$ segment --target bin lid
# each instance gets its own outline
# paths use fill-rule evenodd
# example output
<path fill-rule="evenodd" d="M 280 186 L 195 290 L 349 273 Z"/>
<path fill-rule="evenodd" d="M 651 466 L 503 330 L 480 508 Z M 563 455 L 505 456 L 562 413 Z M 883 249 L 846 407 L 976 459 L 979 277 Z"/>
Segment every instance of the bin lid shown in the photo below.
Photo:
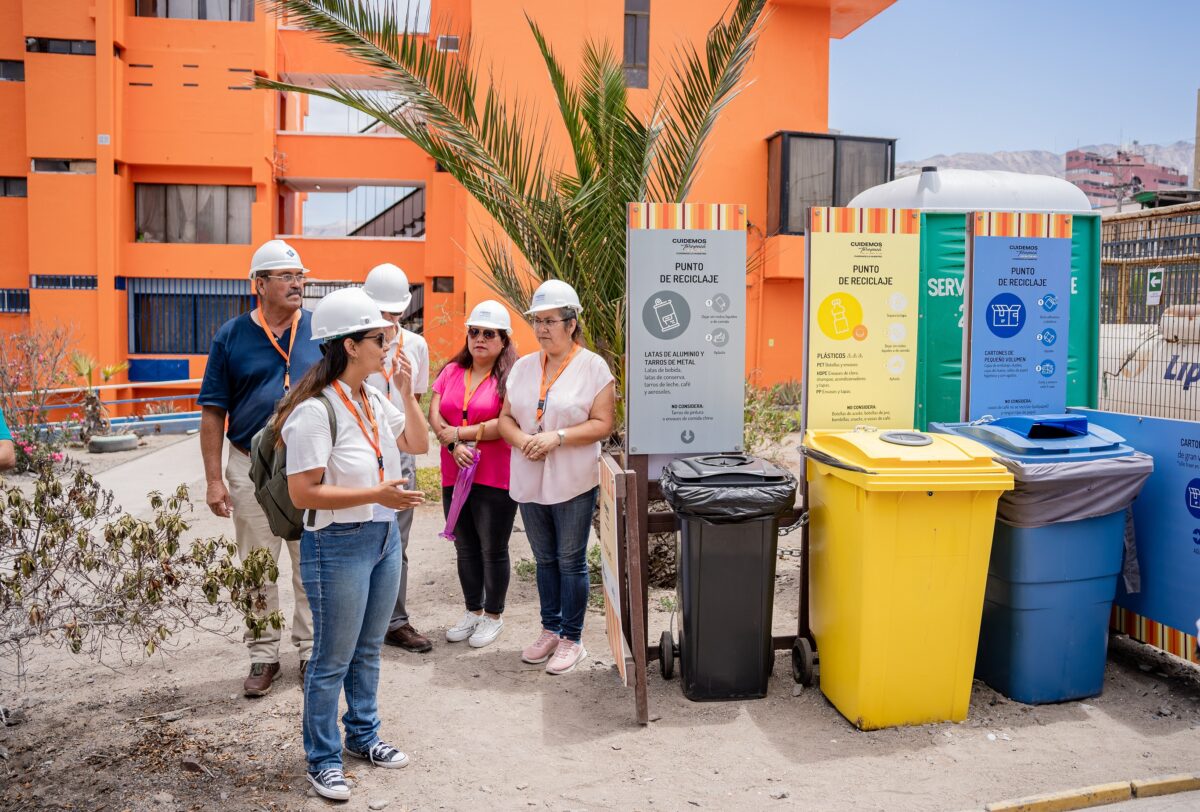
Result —
<path fill-rule="evenodd" d="M 1004 457 L 1024 462 L 1070 462 L 1126 456 L 1134 453 L 1134 449 L 1125 444 L 1123 437 L 1093 422 L 1089 422 L 1086 416 L 1077 414 L 1048 414 L 1010 417 L 971 423 L 930 423 L 930 431 L 969 437 L 982 443 Z"/>
<path fill-rule="evenodd" d="M 763 459 L 741 454 L 716 454 L 677 459 L 668 464 L 667 468 L 674 479 L 682 484 L 729 485 L 735 486 L 785 482 L 792 478 L 789 472 Z"/>
<path fill-rule="evenodd" d="M 805 448 L 812 450 L 809 459 L 868 489 L 891 490 L 936 488 L 940 490 L 993 489 L 1005 490 L 1013 486 L 1012 475 L 992 459 L 994 453 L 985 446 L 969 439 L 948 434 L 930 434 L 914 431 L 856 430 L 809 430 L 805 436 Z"/>

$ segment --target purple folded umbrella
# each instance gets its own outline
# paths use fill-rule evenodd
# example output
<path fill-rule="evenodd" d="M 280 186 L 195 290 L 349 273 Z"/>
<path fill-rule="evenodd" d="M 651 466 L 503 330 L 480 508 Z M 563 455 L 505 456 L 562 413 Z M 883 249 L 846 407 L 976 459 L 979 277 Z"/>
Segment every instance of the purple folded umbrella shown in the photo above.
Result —
<path fill-rule="evenodd" d="M 473 483 L 477 466 L 480 459 L 480 453 L 478 449 L 474 449 L 472 462 L 464 468 L 460 468 L 455 482 L 453 495 L 447 516 L 445 529 L 438 535 L 451 541 L 455 541 L 455 536 L 453 532 L 462 508 L 468 496 Z"/>

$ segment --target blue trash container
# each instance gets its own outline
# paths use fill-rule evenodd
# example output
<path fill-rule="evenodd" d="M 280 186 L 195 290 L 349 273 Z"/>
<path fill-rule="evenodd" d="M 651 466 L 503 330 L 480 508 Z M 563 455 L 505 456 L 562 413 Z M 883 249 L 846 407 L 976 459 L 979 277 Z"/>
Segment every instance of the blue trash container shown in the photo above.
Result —
<path fill-rule="evenodd" d="M 1038 415 L 964 424 L 930 424 L 930 431 L 963 435 L 989 446 L 1014 475 L 1016 488 L 1001 498 L 991 553 L 975 675 L 1006 696 L 1030 705 L 1093 697 L 1102 691 L 1107 651 L 1109 617 L 1125 550 L 1126 510 L 1153 469 L 1153 459 L 1123 443 L 1125 439 L 1079 415 Z"/>

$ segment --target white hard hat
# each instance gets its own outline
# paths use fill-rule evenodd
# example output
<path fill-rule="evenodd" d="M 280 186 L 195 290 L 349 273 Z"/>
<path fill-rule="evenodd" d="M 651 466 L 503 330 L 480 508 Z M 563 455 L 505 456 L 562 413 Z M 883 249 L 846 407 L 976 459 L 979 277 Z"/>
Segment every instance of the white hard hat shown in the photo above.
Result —
<path fill-rule="evenodd" d="M 312 340 L 324 341 L 372 329 L 392 327 L 392 323 L 383 318 L 379 308 L 361 288 L 348 287 L 332 291 L 320 300 L 314 309 L 311 322 Z"/>
<path fill-rule="evenodd" d="M 562 308 L 570 308 L 577 314 L 583 310 L 576 291 L 568 284 L 560 280 L 552 279 L 542 283 L 535 291 L 529 308 L 526 312 L 527 315 L 550 310 L 556 310 Z"/>
<path fill-rule="evenodd" d="M 260 272 L 268 272 L 274 270 L 295 269 L 307 274 L 309 270 L 305 268 L 297 251 L 284 241 L 277 239 L 273 239 L 266 242 L 257 249 L 253 255 L 249 275 L 252 280 Z"/>
<path fill-rule="evenodd" d="M 511 320 L 509 312 L 500 302 L 493 300 L 485 300 L 475 306 L 466 321 L 466 325 L 484 328 L 491 328 L 503 331 L 507 334 L 511 334 Z"/>
<path fill-rule="evenodd" d="M 374 267 L 368 274 L 362 288 L 375 302 L 381 311 L 392 313 L 401 313 L 407 309 L 412 297 L 408 278 L 402 269 L 392 263 L 384 263 Z"/>

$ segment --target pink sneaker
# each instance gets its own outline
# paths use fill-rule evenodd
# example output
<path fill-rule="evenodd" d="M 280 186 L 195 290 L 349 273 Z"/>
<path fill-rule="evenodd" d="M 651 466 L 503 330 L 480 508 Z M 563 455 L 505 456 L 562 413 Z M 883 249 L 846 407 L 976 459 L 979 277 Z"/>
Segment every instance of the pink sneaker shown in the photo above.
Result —
<path fill-rule="evenodd" d="M 523 649 L 521 657 L 524 662 L 534 664 L 545 662 L 555 650 L 559 643 L 560 639 L 558 635 L 543 628 L 539 637 L 531 644 Z"/>
<path fill-rule="evenodd" d="M 553 656 L 547 664 L 545 671 L 555 676 L 567 673 L 574 669 L 579 662 L 586 658 L 587 653 L 581 642 L 573 642 L 566 639 L 560 639 Z"/>

